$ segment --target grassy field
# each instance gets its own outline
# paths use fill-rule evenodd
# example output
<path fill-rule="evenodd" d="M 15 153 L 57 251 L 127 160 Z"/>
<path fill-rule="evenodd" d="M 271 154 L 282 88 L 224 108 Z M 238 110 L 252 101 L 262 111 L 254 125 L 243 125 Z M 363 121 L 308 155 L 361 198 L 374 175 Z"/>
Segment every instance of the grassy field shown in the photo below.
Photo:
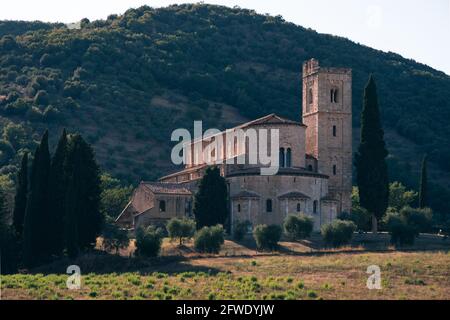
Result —
<path fill-rule="evenodd" d="M 220 255 L 199 255 L 193 252 L 190 244 L 180 248 L 166 240 L 163 247 L 163 256 L 157 259 L 128 258 L 125 251 L 120 256 L 99 252 L 81 256 L 75 261 L 62 260 L 27 274 L 21 274 L 1 276 L 1 299 L 8 299 L 446 299 L 450 299 L 450 252 L 446 249 L 430 251 L 396 251 L 390 248 L 369 252 L 360 245 L 336 250 L 327 250 L 302 244 L 282 243 L 281 251 L 273 253 L 257 253 L 250 247 L 227 241 Z M 70 290 L 66 288 L 67 275 L 64 269 L 70 264 L 79 264 L 82 274 L 82 285 L 80 290 Z M 369 265 L 377 265 L 381 268 L 382 290 L 370 290 L 365 286 L 369 275 L 366 271 Z"/>

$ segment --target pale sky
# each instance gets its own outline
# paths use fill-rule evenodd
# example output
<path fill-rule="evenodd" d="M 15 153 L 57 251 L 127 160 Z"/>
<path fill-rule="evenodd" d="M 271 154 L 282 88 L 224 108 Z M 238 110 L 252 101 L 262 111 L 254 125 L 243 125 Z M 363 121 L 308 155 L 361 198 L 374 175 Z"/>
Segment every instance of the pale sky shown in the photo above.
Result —
<path fill-rule="evenodd" d="M 203 2 L 231 6 L 237 5 L 243 8 L 253 9 L 259 13 L 268 13 L 272 15 L 282 15 L 284 19 L 307 28 L 311 28 L 319 32 L 342 36 L 354 41 L 380 50 L 396 52 L 407 58 L 411 58 L 445 72 L 450 75 L 450 0 L 292 0 L 209 0 Z M 104 19 L 111 13 L 121 14 L 129 8 L 135 8 L 145 4 L 155 8 L 176 3 L 183 3 L 191 1 L 159 0 L 150 1 L 130 0 L 23 0 L 2 0 L 0 15 L 0 20 L 38 20 L 50 22 L 76 22 L 85 17 L 91 20 Z"/>

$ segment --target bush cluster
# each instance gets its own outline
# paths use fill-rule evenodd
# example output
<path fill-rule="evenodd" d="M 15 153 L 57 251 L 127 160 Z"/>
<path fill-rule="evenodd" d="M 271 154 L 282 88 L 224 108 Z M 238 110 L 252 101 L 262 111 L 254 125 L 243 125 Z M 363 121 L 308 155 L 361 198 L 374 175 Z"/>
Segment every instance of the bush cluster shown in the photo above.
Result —
<path fill-rule="evenodd" d="M 387 228 L 391 235 L 391 243 L 395 245 L 410 245 L 414 244 L 416 238 L 420 232 L 426 232 L 431 229 L 432 213 L 429 208 L 419 209 L 409 207 L 405 207 L 398 212 L 388 212 L 384 219 L 384 223 L 386 224 Z"/>
<path fill-rule="evenodd" d="M 159 255 L 161 247 L 163 236 L 161 230 L 157 229 L 153 226 L 150 226 L 146 228 L 139 228 L 136 233 L 136 253 L 138 256 L 151 257 L 155 257 Z"/>
<path fill-rule="evenodd" d="M 282 228 L 278 225 L 257 225 L 253 231 L 253 235 L 256 242 L 257 248 L 260 250 L 269 250 L 273 251 L 273 250 L 277 249 L 282 233 Z"/>
<path fill-rule="evenodd" d="M 337 219 L 331 223 L 323 225 L 321 229 L 321 233 L 324 240 L 326 244 L 331 245 L 337 247 L 350 243 L 354 232 L 356 230 L 356 226 L 354 222 L 350 221 L 346 221 Z"/>
<path fill-rule="evenodd" d="M 233 236 L 234 240 L 239 241 L 241 241 L 247 233 L 251 224 L 248 220 L 244 221 L 236 221 L 234 225 L 233 232 Z"/>
<path fill-rule="evenodd" d="M 206 253 L 218 253 L 221 247 L 224 242 L 224 230 L 222 225 L 215 225 L 217 226 L 204 227 L 195 233 L 194 239 L 194 245 L 195 249 L 199 252 Z"/>
<path fill-rule="evenodd" d="M 314 223 L 312 218 L 304 214 L 294 215 L 293 214 L 288 216 L 285 220 L 284 224 L 284 228 L 286 235 L 295 241 L 296 240 L 308 238 L 310 236 L 313 229 L 313 225 Z"/>

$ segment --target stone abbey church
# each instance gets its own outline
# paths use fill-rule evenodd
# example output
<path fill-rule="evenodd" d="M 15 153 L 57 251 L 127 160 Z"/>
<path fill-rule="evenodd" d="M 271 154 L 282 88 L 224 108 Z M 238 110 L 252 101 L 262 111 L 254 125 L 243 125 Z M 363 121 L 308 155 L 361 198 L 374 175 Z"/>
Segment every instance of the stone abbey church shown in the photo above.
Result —
<path fill-rule="evenodd" d="M 258 165 L 221 163 L 217 164 L 228 185 L 231 226 L 238 221 L 248 221 L 254 226 L 260 224 L 282 224 L 286 216 L 293 213 L 304 213 L 314 218 L 314 229 L 319 230 L 321 226 L 335 219 L 341 211 L 351 211 L 352 167 L 352 74 L 351 69 L 320 67 L 317 60 L 311 59 L 303 64 L 303 107 L 302 122 L 292 121 L 273 114 L 249 122 L 228 130 L 255 128 L 279 129 L 279 169 L 276 175 L 262 175 Z M 182 171 L 160 178 L 158 182 L 143 182 L 134 190 L 131 200 L 118 217 L 116 222 L 129 228 L 135 228 L 152 224 L 160 225 L 173 217 L 192 216 L 194 196 L 199 182 L 210 162 L 188 164 Z M 248 148 L 238 146 L 232 149 L 231 153 L 224 151 L 221 156 L 222 160 L 246 155 Z"/>

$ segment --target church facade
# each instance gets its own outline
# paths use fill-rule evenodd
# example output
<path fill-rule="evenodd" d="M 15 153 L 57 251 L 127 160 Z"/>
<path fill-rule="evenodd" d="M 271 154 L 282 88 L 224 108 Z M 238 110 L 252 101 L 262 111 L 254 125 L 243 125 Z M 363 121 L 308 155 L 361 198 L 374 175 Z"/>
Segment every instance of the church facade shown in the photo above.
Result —
<path fill-rule="evenodd" d="M 305 213 L 314 219 L 314 230 L 320 230 L 321 226 L 334 220 L 340 212 L 351 212 L 352 166 L 352 74 L 350 69 L 320 67 L 317 60 L 312 59 L 304 63 L 302 91 L 303 96 L 302 121 L 294 121 L 272 114 L 243 124 L 226 132 L 253 129 L 279 130 L 279 169 L 275 175 L 262 175 L 260 164 L 238 163 L 230 164 L 225 160 L 250 157 L 248 141 L 237 145 L 233 139 L 234 146 L 229 150 L 224 147 L 212 154 L 199 154 L 190 146 L 187 156 L 197 160 L 185 165 L 184 170 L 161 178 L 156 182 L 141 182 L 133 193 L 131 200 L 116 220 L 119 224 L 132 228 L 154 224 L 162 224 L 173 217 L 192 217 L 193 199 L 199 183 L 207 167 L 211 165 L 211 161 L 220 168 L 221 175 L 227 180 L 231 227 L 238 221 L 249 221 L 252 227 L 261 224 L 282 224 L 288 214 Z M 200 141 L 202 145 L 212 139 L 211 138 Z M 219 134 L 225 136 L 225 131 Z"/>

